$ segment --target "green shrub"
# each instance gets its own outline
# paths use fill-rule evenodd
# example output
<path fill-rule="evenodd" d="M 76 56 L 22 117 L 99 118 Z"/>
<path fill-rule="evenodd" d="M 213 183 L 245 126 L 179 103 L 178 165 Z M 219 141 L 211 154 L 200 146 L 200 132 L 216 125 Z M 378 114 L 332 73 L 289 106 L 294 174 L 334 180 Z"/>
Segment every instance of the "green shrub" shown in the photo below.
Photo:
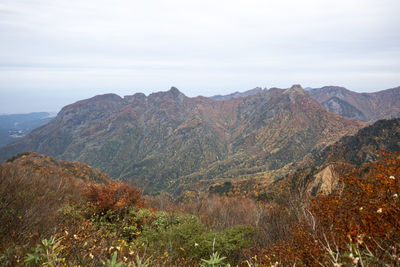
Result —
<path fill-rule="evenodd" d="M 43 239 L 42 242 L 35 247 L 32 253 L 27 253 L 25 260 L 26 265 L 31 266 L 51 266 L 49 267 L 58 266 L 66 260 L 61 257 L 61 251 L 65 248 L 60 245 L 62 238 L 57 239 L 53 236 L 48 239 Z"/>
<path fill-rule="evenodd" d="M 146 226 L 139 238 L 139 243 L 144 243 L 152 253 L 160 255 L 164 253 L 168 253 L 172 260 L 185 259 L 191 262 L 200 262 L 201 259 L 208 258 L 213 252 L 213 241 L 215 237 L 215 250 L 224 252 L 224 255 L 234 262 L 238 262 L 242 249 L 250 245 L 249 235 L 254 232 L 254 228 L 249 226 L 237 226 L 229 228 L 225 231 L 220 232 L 216 232 L 205 225 L 196 217 L 191 215 L 181 216 L 167 216 L 161 213 L 153 223 L 157 226 L 152 225 Z"/>

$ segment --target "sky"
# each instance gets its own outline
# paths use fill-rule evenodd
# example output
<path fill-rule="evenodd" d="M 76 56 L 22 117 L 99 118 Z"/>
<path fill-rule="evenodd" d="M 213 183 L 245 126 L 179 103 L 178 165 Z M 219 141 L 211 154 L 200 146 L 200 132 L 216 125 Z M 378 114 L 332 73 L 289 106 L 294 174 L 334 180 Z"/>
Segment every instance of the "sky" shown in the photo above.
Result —
<path fill-rule="evenodd" d="M 260 87 L 272 87 L 287 88 L 294 84 L 315 88 L 327 85 L 339 85 L 358 92 L 371 92 L 400 86 L 400 0 L 240 0 L 140 0 L 0 0 L 0 113 L 23 113 L 35 111 L 58 111 L 64 106 L 78 100 L 105 93 L 115 93 L 121 96 L 142 92 L 146 94 L 167 90 L 173 85 L 188 96 L 225 94 Z"/>

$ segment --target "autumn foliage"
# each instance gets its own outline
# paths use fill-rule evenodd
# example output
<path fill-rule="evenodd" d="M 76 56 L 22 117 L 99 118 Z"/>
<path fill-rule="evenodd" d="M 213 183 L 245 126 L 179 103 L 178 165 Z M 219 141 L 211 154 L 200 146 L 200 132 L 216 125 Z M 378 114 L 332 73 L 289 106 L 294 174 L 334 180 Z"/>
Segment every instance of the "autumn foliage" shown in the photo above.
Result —
<path fill-rule="evenodd" d="M 83 189 L 83 195 L 88 201 L 95 209 L 99 213 L 104 213 L 109 210 L 112 210 L 116 212 L 120 212 L 124 211 L 127 207 L 132 206 L 136 206 L 142 208 L 144 207 L 144 200 L 141 199 L 141 191 L 135 187 L 133 187 L 125 183 L 121 182 L 115 182 L 111 184 L 90 184 Z"/>
<path fill-rule="evenodd" d="M 399 154 L 390 154 L 382 151 L 383 156 L 380 160 L 368 164 L 360 168 L 354 169 L 342 174 L 340 184 L 331 195 L 319 195 L 309 200 L 304 199 L 291 210 L 298 214 L 298 220 L 291 225 L 291 233 L 286 240 L 281 240 L 257 252 L 266 256 L 260 263 L 269 264 L 276 261 L 290 265 L 325 266 L 359 266 L 378 266 L 387 264 L 397 267 L 400 263 L 400 204 L 399 200 L 400 188 L 400 159 Z"/>
<path fill-rule="evenodd" d="M 82 165 L 54 161 L 50 157 L 33 154 L 23 155 L 6 164 L 0 166 L 0 220 L 2 227 L 0 234 L 0 263 L 5 266 L 21 266 L 27 254 L 36 255 L 33 247 L 44 239 L 51 240 L 55 238 L 60 245 L 56 260 L 83 266 L 98 266 L 118 253 L 117 261 L 131 264 L 139 258 L 151 260 L 153 266 L 196 266 L 204 259 L 208 259 L 214 248 L 233 266 L 324 266 L 400 266 L 400 154 L 382 153 L 383 157 L 379 160 L 353 169 L 343 169 L 337 186 L 331 194 L 312 197 L 306 194 L 287 194 L 278 201 L 263 202 L 244 196 L 223 196 L 203 194 L 190 195 L 178 201 L 166 194 L 146 198 L 146 210 L 140 190 L 122 182 L 115 182 Z"/>
<path fill-rule="evenodd" d="M 347 242 L 351 242 L 360 244 L 362 248 L 368 250 L 376 256 L 382 257 L 387 254 L 391 247 L 399 245 L 400 235 L 400 204 L 399 200 L 400 188 L 400 159 L 399 154 L 390 154 L 383 152 L 384 156 L 381 160 L 370 164 L 363 169 L 354 170 L 350 173 L 342 177 L 343 188 L 339 188 L 332 194 L 328 196 L 319 196 L 312 201 L 311 210 L 317 221 L 317 227 L 316 232 L 319 234 L 324 233 L 326 237 L 324 242 L 334 243 L 343 248 Z"/>

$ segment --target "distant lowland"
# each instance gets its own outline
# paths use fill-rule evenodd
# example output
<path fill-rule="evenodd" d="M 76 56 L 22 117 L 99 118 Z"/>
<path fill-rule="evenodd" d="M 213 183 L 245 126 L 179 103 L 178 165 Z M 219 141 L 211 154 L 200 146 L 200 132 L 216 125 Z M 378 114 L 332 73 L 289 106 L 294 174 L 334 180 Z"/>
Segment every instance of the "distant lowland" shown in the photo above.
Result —
<path fill-rule="evenodd" d="M 57 115 L 55 113 L 43 112 L 32 112 L 34 113 L 20 114 L 6 114 L 0 115 L 0 146 L 2 146 L 12 142 L 20 140 L 30 132 L 34 129 L 47 123 Z"/>

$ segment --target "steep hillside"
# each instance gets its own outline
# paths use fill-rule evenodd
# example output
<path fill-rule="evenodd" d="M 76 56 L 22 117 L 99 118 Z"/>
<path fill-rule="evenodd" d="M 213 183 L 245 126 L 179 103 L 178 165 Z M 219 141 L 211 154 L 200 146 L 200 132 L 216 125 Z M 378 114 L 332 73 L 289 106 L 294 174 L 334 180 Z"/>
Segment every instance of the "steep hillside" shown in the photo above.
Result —
<path fill-rule="evenodd" d="M 363 171 L 364 166 L 383 157 L 388 153 L 400 153 L 400 118 L 389 120 L 381 120 L 361 129 L 354 136 L 344 136 L 338 141 L 328 146 L 321 150 L 316 149 L 299 161 L 289 174 L 283 178 L 277 180 L 265 179 L 244 179 L 233 181 L 222 181 L 210 187 L 210 193 L 244 195 L 262 200 L 276 200 L 278 201 L 289 198 L 300 193 L 305 193 L 314 195 L 321 194 L 328 194 L 334 190 L 343 174 L 348 173 L 355 168 Z"/>
<path fill-rule="evenodd" d="M 386 152 L 400 152 L 400 119 L 394 119 L 390 120 L 381 120 L 367 127 L 361 129 L 358 133 L 353 136 L 346 136 L 342 138 L 337 142 L 327 147 L 321 151 L 314 151 L 312 157 L 304 161 L 301 169 L 300 169 L 289 177 L 292 190 L 298 190 L 305 187 L 310 193 L 329 192 L 336 186 L 340 176 L 355 167 L 359 168 L 384 156 Z"/>
<path fill-rule="evenodd" d="M 309 90 L 310 96 L 317 101 L 329 111 L 351 119 L 359 120 L 370 123 L 382 119 L 388 119 L 400 117 L 400 86 L 392 89 L 384 90 L 373 93 L 360 93 L 354 92 L 342 87 L 332 86 L 327 86 L 325 87 Z"/>
<path fill-rule="evenodd" d="M 16 156 L 5 163 L 0 164 L 0 221 L 2 226 L 0 229 L 0 252 L 4 247 L 14 243 L 27 245 L 31 242 L 35 242 L 41 237 L 52 234 L 60 225 L 64 220 L 62 212 L 62 208 L 70 204 L 72 205 L 81 199 L 81 188 L 89 183 L 94 183 L 108 185 L 112 183 L 111 178 L 97 170 L 95 170 L 85 164 L 61 161 L 57 162 L 52 158 L 48 156 L 35 153 L 27 153 Z"/>
<path fill-rule="evenodd" d="M 346 136 L 342 138 L 337 142 L 329 146 L 320 152 L 316 153 L 313 158 L 315 165 L 322 165 L 327 163 L 341 161 L 357 165 L 376 159 L 378 155 L 377 151 L 385 149 L 390 152 L 400 151 L 400 117 L 399 119 L 385 120 L 381 120 L 369 126 L 362 129 L 354 136 Z"/>
<path fill-rule="evenodd" d="M 208 181 L 221 178 L 260 177 L 285 174 L 291 167 L 293 162 L 299 161 L 312 150 L 319 150 L 336 141 L 344 135 L 352 135 L 365 124 L 348 120 L 326 111 L 298 85 L 286 90 L 274 88 L 247 97 L 218 101 L 204 97 L 188 98 L 173 87 L 170 91 L 155 93 L 150 95 L 138 94 L 121 98 L 113 94 L 99 96 L 64 107 L 57 117 L 48 124 L 35 130 L 21 141 L 6 146 L 0 149 L 1 160 L 4 160 L 17 153 L 28 151 L 34 151 L 51 155 L 57 159 L 74 160 L 87 163 L 109 174 L 114 178 L 128 180 L 157 191 L 167 189 L 174 191 L 183 189 L 185 184 L 191 184 L 204 180 Z"/>
<path fill-rule="evenodd" d="M 183 177 L 172 184 L 171 188 L 182 187 L 184 183 L 189 184 L 189 188 L 210 185 L 210 179 L 216 178 L 255 179 L 265 179 L 282 176 L 296 168 L 296 162 L 301 161 L 311 150 L 319 150 L 334 142 L 346 134 L 353 134 L 362 127 L 362 123 L 348 120 L 325 111 L 320 105 L 308 97 L 307 93 L 299 86 L 295 86 L 286 90 L 274 88 L 257 95 L 243 99 L 239 107 L 241 120 L 232 135 L 234 137 L 231 143 L 233 154 L 212 164 L 207 169 Z"/>

